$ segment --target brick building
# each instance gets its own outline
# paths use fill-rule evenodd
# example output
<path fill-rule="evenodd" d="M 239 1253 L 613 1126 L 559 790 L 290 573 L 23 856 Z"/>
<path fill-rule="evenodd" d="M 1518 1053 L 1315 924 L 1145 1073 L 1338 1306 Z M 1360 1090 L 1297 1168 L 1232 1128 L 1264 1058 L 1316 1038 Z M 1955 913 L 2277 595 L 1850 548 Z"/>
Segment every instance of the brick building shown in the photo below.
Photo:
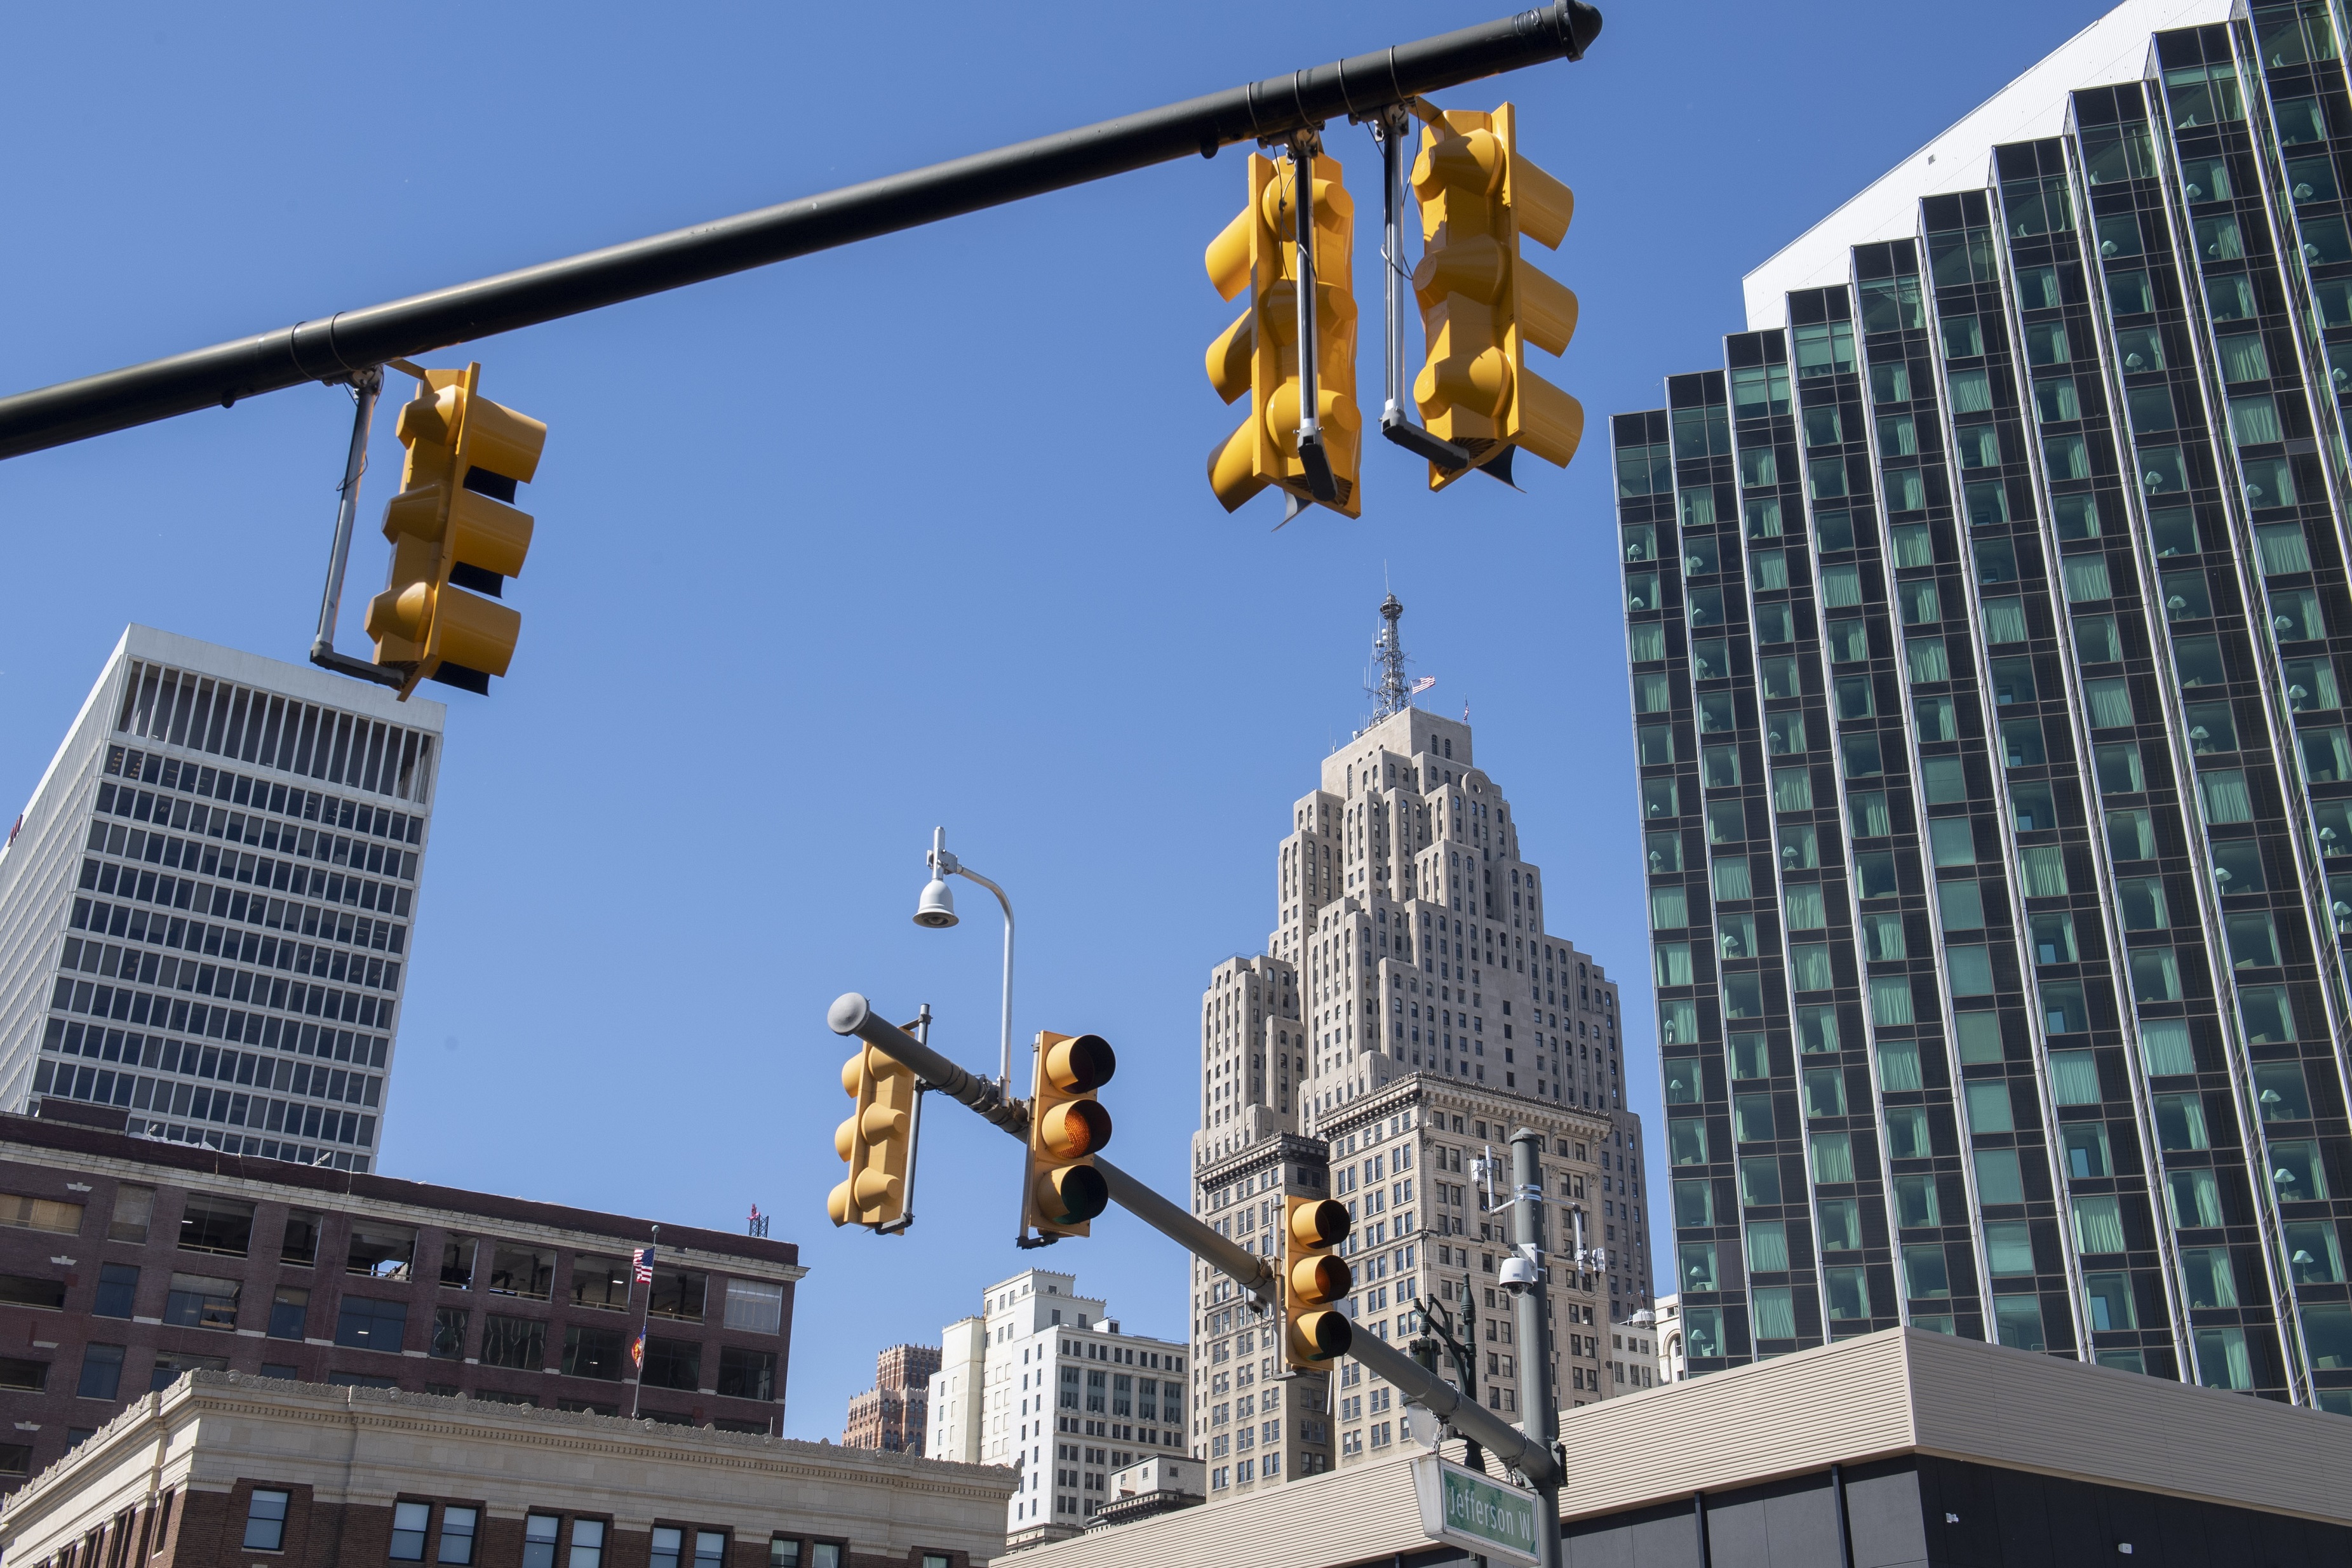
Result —
<path fill-rule="evenodd" d="M 657 1422 L 758 1433 L 781 1430 L 793 1284 L 804 1273 L 790 1243 L 664 1225 L 651 1288 L 633 1282 L 630 1252 L 653 1239 L 642 1219 L 145 1139 L 51 1117 L 110 1113 L 49 1100 L 40 1119 L 0 1114 L 0 1489 L 50 1463 L 133 1401 L 191 1370 L 232 1371 L 278 1379 L 386 1388 L 609 1415 L 638 1412 Z M 629 1351 L 642 1318 L 648 1333 L 641 1391 Z"/>
<path fill-rule="evenodd" d="M 786 1439 L 448 1397 L 199 1371 L 139 1400 L 0 1506 L 0 1555 L 29 1568 L 226 1568 L 275 1560 L 309 1568 L 348 1563 L 459 1565 L 463 1568 L 968 1568 L 1000 1552 L 1012 1471 Z"/>
<path fill-rule="evenodd" d="M 926 1453 L 929 1379 L 941 1368 L 942 1351 L 937 1346 L 901 1344 L 887 1348 L 877 1355 L 877 1385 L 852 1398 L 844 1439 L 844 1446 L 919 1454 Z"/>

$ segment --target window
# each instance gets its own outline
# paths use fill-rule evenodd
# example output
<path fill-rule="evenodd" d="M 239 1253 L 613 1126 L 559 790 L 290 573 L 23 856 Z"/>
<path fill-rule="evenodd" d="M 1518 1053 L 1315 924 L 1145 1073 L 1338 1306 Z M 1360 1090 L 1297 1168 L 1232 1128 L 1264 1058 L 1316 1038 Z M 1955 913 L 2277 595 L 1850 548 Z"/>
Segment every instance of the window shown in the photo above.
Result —
<path fill-rule="evenodd" d="M 473 1563 L 478 1511 L 468 1507 L 447 1506 L 443 1509 L 441 1531 L 436 1562 L 444 1564 L 467 1565 Z"/>
<path fill-rule="evenodd" d="M 651 1533 L 651 1568 L 679 1568 L 684 1548 L 684 1531 L 676 1527 L 656 1527 Z"/>
<path fill-rule="evenodd" d="M 601 1568 L 605 1539 L 606 1526 L 604 1521 L 575 1519 L 572 1527 L 572 1542 L 568 1568 Z M 834 1568 L 838 1568 L 837 1557 Z"/>
<path fill-rule="evenodd" d="M 695 1342 L 648 1335 L 642 1380 L 646 1385 L 692 1391 L 699 1386 L 699 1344 Z"/>
<path fill-rule="evenodd" d="M 554 1266 L 554 1255 L 551 1250 L 537 1249 L 498 1242 L 493 1248 L 488 1288 L 492 1292 L 540 1300 L 550 1299 Z"/>
<path fill-rule="evenodd" d="M 425 1502 L 396 1501 L 388 1554 L 393 1561 L 424 1561 L 425 1542 L 429 1528 L 431 1507 Z"/>
<path fill-rule="evenodd" d="M 115 1344 L 90 1343 L 85 1350 L 77 1389 L 77 1396 L 111 1401 L 117 1397 L 126 1347 Z"/>
<path fill-rule="evenodd" d="M 341 1346 L 370 1349 L 396 1355 L 400 1352 L 404 1333 L 407 1303 L 346 1296 L 342 1301 L 334 1342 Z"/>
<path fill-rule="evenodd" d="M 109 1239 L 141 1244 L 148 1241 L 154 1194 L 153 1187 L 122 1183 L 118 1186 L 109 1232 Z"/>
<path fill-rule="evenodd" d="M 252 1204 L 190 1193 L 186 1200 L 180 1227 L 178 1244 L 180 1249 L 232 1256 L 245 1256 L 248 1252 L 255 1208 Z"/>
<path fill-rule="evenodd" d="M 1980 1203 L 1987 1206 L 2023 1203 L 2024 1197 L 2021 1168 L 2017 1151 L 2012 1148 L 1974 1150 L 1973 1158 Z"/>
<path fill-rule="evenodd" d="M 238 1281 L 188 1274 L 173 1273 L 163 1322 L 170 1325 L 235 1331 L 239 1289 Z"/>
<path fill-rule="evenodd" d="M 521 1564 L 521 1568 L 554 1568 L 561 1520 L 555 1516 L 541 1514 L 527 1515 Z"/>
<path fill-rule="evenodd" d="M 594 1329 L 574 1324 L 567 1328 L 561 1368 L 565 1375 L 610 1381 L 620 1381 L 625 1358 L 621 1332 L 614 1330 Z"/>
<path fill-rule="evenodd" d="M 1937 1227 L 1940 1222 L 1936 1177 L 1928 1175 L 1895 1176 L 1894 1182 L 1898 1226 L 1905 1228 Z"/>
<path fill-rule="evenodd" d="M 495 1314 L 487 1315 L 479 1354 L 481 1364 L 532 1371 L 542 1370 L 546 1364 L 545 1336 L 546 1325 L 542 1321 Z"/>
<path fill-rule="evenodd" d="M 275 1552 L 282 1550 L 289 1494 L 283 1490 L 255 1489 L 249 1498 L 247 1517 L 242 1545 L 247 1550 Z"/>
<path fill-rule="evenodd" d="M 315 1264 L 322 1225 L 322 1216 L 314 1212 L 294 1209 L 289 1211 L 280 1248 L 280 1263 L 309 1268 Z"/>
<path fill-rule="evenodd" d="M 134 1266 L 109 1263 L 101 1266 L 99 1284 L 92 1308 L 93 1316 L 127 1319 L 133 1315 L 135 1296 L 141 1270 Z"/>
<path fill-rule="evenodd" d="M 462 1308 L 436 1307 L 428 1355 L 442 1359 L 460 1359 L 463 1355 L 469 1312 Z"/>

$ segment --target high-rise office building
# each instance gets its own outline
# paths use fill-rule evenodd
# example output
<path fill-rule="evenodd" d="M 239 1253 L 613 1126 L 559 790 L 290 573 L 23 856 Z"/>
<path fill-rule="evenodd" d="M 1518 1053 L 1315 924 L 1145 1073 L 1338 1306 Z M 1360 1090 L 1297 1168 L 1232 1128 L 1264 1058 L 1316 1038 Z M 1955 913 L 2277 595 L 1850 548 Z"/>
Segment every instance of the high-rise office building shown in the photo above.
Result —
<path fill-rule="evenodd" d="M 1597 963 L 1545 927 L 1539 871 L 1522 856 L 1518 823 L 1495 780 L 1474 764 L 1470 727 L 1412 706 L 1393 596 L 1384 604 L 1372 721 L 1321 762 L 1318 787 L 1294 803 L 1292 828 L 1276 852 L 1278 920 L 1263 954 L 1219 963 L 1202 997 L 1201 1126 L 1192 1145 L 1196 1213 L 1260 1256 L 1276 1256 L 1285 1197 L 1338 1198 L 1351 1208 L 1354 1331 L 1401 1343 L 1416 1334 L 1424 1303 L 1438 1302 L 1458 1322 L 1466 1304 L 1485 1320 L 1475 1391 L 1494 1409 L 1517 1416 L 1518 1355 L 1495 1270 L 1509 1246 L 1508 1220 L 1486 1213 L 1475 1165 L 1489 1155 L 1504 1168 L 1492 1184 L 1501 1198 L 1513 1129 L 1530 1125 L 1544 1134 L 1556 1402 L 1570 1407 L 1652 1382 L 1651 1331 L 1630 1321 L 1651 1299 L 1638 1115 L 1624 1108 L 1616 988 Z M 1283 1379 L 1279 1318 L 1254 1312 L 1227 1279 L 1194 1262 L 1192 1437 L 1212 1501 L 1384 1453 L 1406 1436 L 1395 1392 L 1345 1357 L 1330 1372 Z M 1591 1257 L 1569 1259 L 1580 1235 Z"/>
<path fill-rule="evenodd" d="M 1101 1299 L 1076 1297 L 1074 1274 L 1027 1269 L 986 1289 L 981 1313 L 947 1326 L 928 1392 L 929 1458 L 1013 1467 L 1021 1476 L 1007 1508 L 1007 1542 L 1016 1549 L 1076 1535 L 1110 1497 L 1109 1475 L 1156 1455 L 1183 1452 L 1187 1349 L 1180 1343 L 1123 1332 Z"/>
<path fill-rule="evenodd" d="M 125 632 L 0 853 L 0 1111 L 22 1112 L 50 1096 L 118 1108 L 135 1134 L 367 1173 L 378 1149 L 445 707 L 312 670 L 133 625 Z"/>
<path fill-rule="evenodd" d="M 1684 1350 L 1692 1375 L 1899 1322 L 2352 1413 L 2345 941 L 2352 909 L 2352 742 L 2347 742 L 2347 464 L 2338 392 L 2351 390 L 2352 253 L 2339 169 L 2352 147 L 2352 102 L 2329 7 L 2133 0 L 2105 17 L 1747 277 L 1748 329 L 1727 337 L 1722 367 L 1667 378 L 1665 407 L 1612 421 Z"/>

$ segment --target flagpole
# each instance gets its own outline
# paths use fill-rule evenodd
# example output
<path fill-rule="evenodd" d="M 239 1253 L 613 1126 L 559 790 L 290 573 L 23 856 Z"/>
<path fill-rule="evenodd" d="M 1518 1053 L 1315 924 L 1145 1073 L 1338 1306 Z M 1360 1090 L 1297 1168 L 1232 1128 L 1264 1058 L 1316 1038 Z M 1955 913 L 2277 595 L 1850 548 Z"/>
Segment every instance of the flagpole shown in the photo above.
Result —
<path fill-rule="evenodd" d="M 631 1419 L 638 1419 L 646 1359 L 646 1343 L 648 1331 L 650 1301 L 654 1287 L 649 1266 L 645 1285 L 645 1301 L 641 1309 L 640 1328 L 635 1350 L 635 1375 L 633 1390 Z M 657 1252 L 659 1226 L 656 1224 L 651 1227 L 652 1236 L 648 1249 Z M 633 1260 L 633 1276 L 635 1271 Z M 657 1261 L 657 1257 L 648 1262 Z"/>

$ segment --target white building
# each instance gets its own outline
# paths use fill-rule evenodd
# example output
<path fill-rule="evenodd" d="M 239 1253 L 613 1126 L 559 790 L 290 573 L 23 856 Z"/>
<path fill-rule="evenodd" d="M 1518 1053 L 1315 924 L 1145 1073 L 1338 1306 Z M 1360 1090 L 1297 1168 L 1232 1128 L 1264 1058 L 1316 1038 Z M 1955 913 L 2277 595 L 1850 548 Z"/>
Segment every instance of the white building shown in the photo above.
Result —
<path fill-rule="evenodd" d="M 119 1108 L 134 1134 L 366 1173 L 379 1143 L 445 708 L 333 675 L 135 625 L 126 630 L 0 852 L 0 1109 L 21 1113 L 48 1096 Z"/>
<path fill-rule="evenodd" d="M 1660 1383 L 1680 1382 L 1687 1379 L 1687 1352 L 1684 1342 L 1679 1293 L 1672 1293 L 1659 1298 L 1655 1311 L 1655 1328 L 1657 1378 Z"/>
<path fill-rule="evenodd" d="M 944 1329 L 941 1370 L 929 1381 L 929 1458 L 1013 1467 L 1022 1474 L 1008 1508 L 1007 1542 L 1016 1547 L 1075 1534 L 1109 1497 L 1109 1476 L 1156 1455 L 1185 1452 L 1186 1346 L 1122 1332 L 1100 1299 L 1078 1297 L 1074 1275 L 1031 1269 L 987 1288 L 982 1312 Z"/>
<path fill-rule="evenodd" d="M 1392 596 L 1378 650 L 1383 671 L 1373 722 L 1322 761 L 1318 789 L 1297 800 L 1277 858 L 1278 921 L 1264 953 L 1218 964 L 1202 996 L 1201 1122 L 1193 1149 L 1196 1212 L 1254 1252 L 1273 1253 L 1285 1196 L 1331 1197 L 1349 1203 L 1356 1330 L 1400 1343 L 1416 1333 L 1424 1301 L 1479 1313 L 1478 1394 L 1493 1409 L 1516 1415 L 1517 1387 L 1510 1312 L 1494 1281 L 1508 1223 L 1487 1218 L 1474 1169 L 1490 1153 L 1507 1169 L 1509 1133 L 1526 1125 L 1544 1134 L 1557 1401 L 1568 1408 L 1647 1384 L 1652 1364 L 1624 1352 L 1625 1331 L 1601 1333 L 1649 1304 L 1647 1208 L 1637 1116 L 1625 1110 L 1616 988 L 1596 963 L 1544 926 L 1541 872 L 1523 856 L 1517 821 L 1496 782 L 1474 764 L 1470 727 L 1411 707 Z M 1404 1436 L 1394 1392 L 1344 1359 L 1335 1374 L 1280 1380 L 1279 1324 L 1253 1313 L 1227 1280 L 1195 1262 L 1192 1440 L 1213 1500 L 1385 1451 Z M 1580 1270 L 1567 1261 L 1580 1228 L 1589 1257 Z"/>

